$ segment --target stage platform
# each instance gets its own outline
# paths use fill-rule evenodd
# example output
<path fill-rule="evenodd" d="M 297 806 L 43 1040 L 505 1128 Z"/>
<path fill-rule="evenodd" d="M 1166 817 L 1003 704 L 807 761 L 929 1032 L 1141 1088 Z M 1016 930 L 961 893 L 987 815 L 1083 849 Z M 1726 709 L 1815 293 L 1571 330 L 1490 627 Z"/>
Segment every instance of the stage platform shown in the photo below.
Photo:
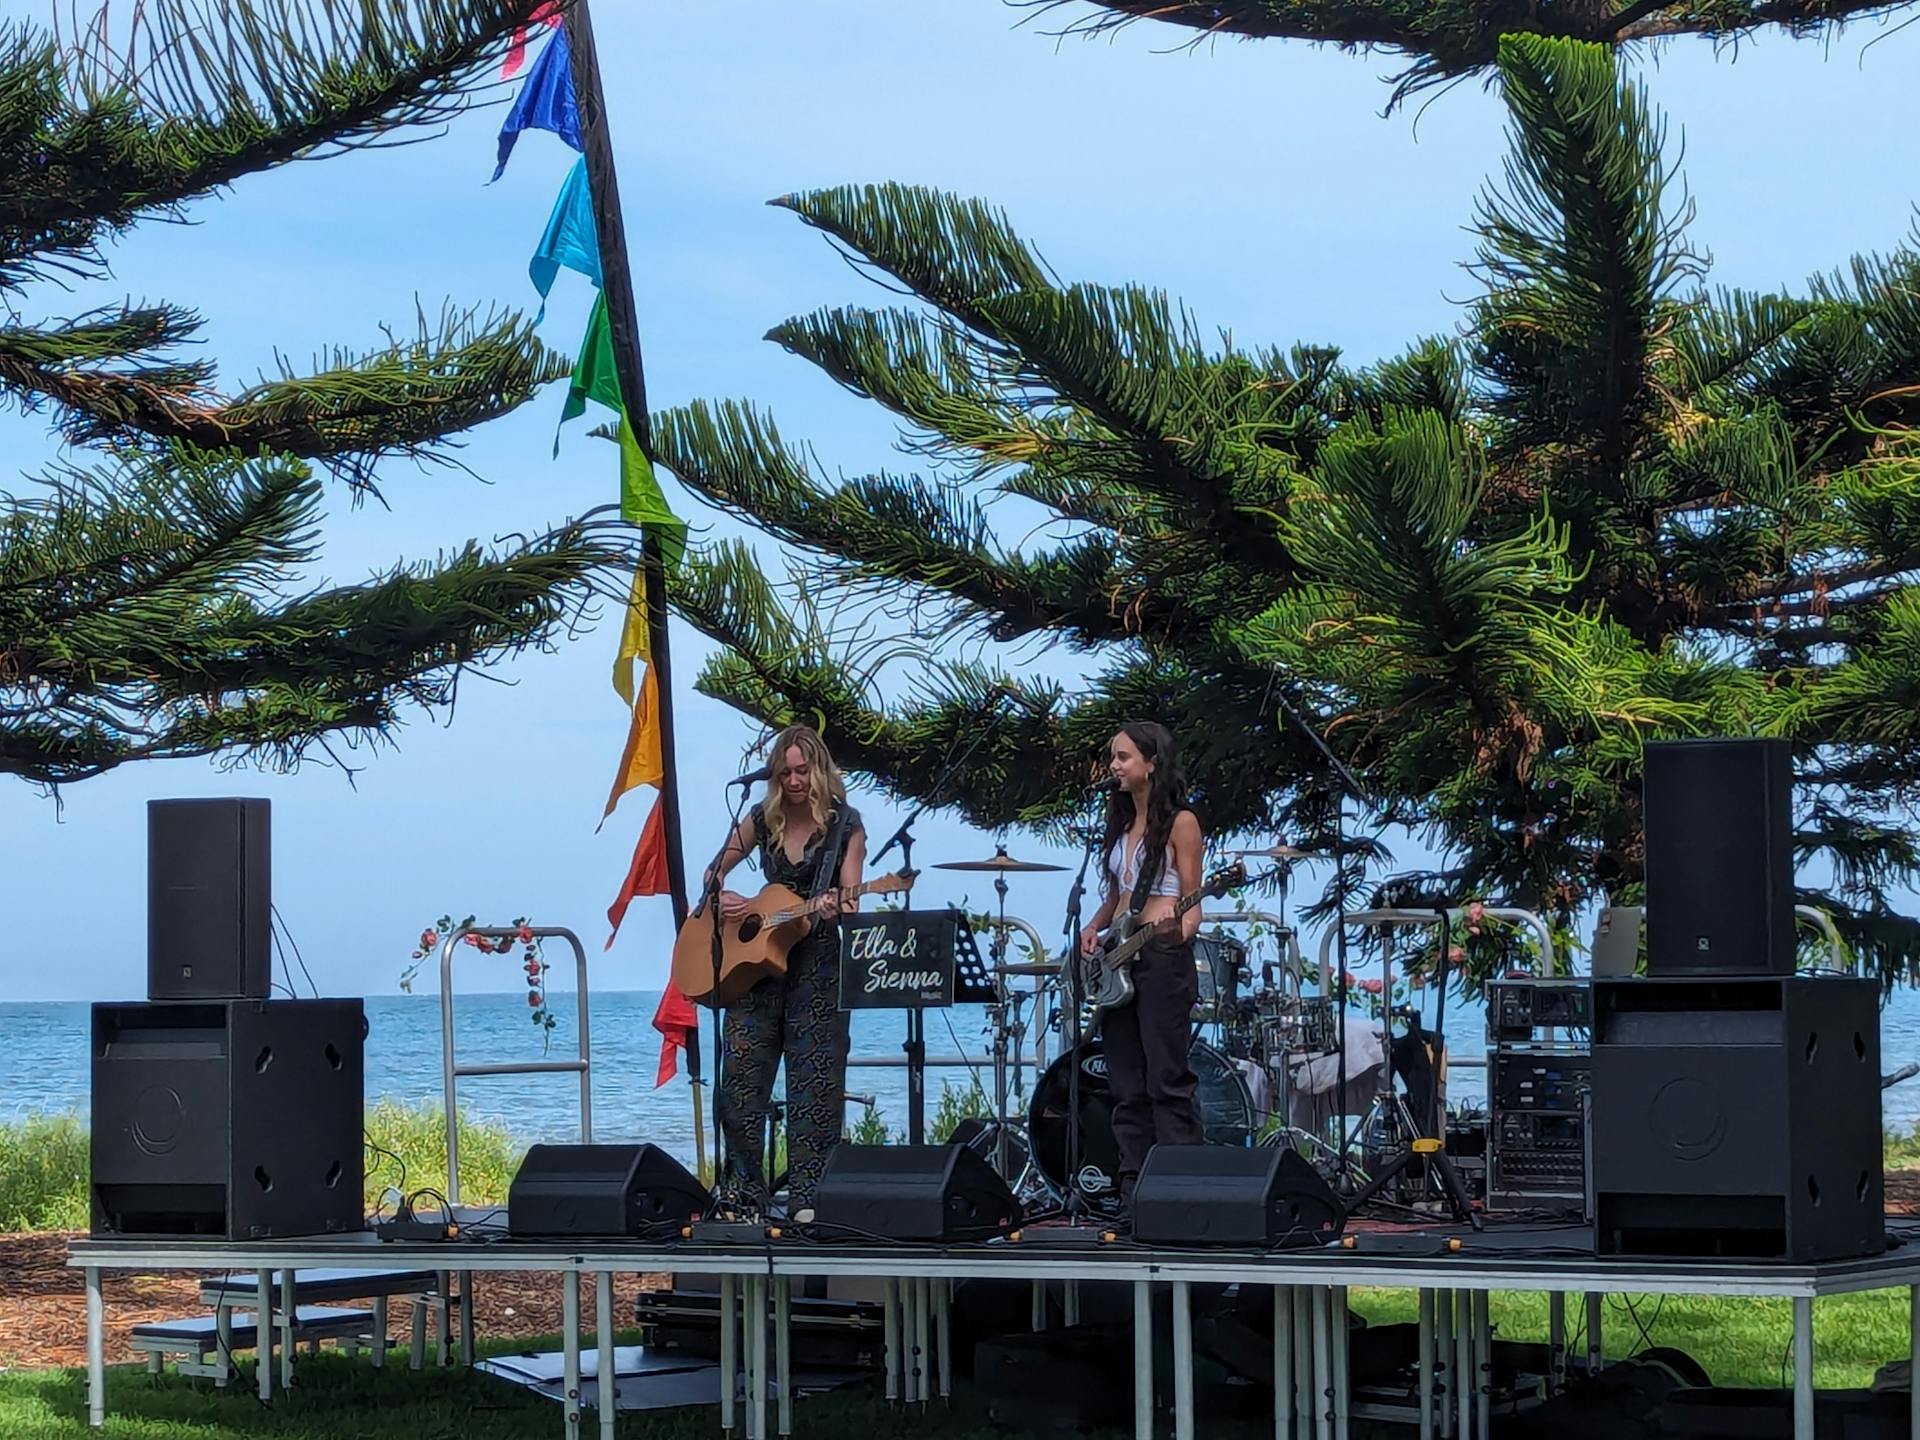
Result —
<path fill-rule="evenodd" d="M 1076 1282 L 1125 1281 L 1134 1287 L 1135 1430 L 1139 1440 L 1152 1437 L 1153 1285 L 1172 1285 L 1175 1440 L 1193 1440 L 1192 1285 L 1268 1286 L 1273 1292 L 1276 1393 L 1275 1440 L 1345 1440 L 1350 1415 L 1345 1373 L 1346 1294 L 1354 1286 L 1417 1291 L 1421 1313 L 1420 1412 L 1422 1437 L 1437 1435 L 1442 1405 L 1456 1412 L 1460 1440 L 1487 1434 L 1492 1402 L 1484 1387 L 1446 1382 L 1487 1372 L 1491 1341 L 1484 1298 L 1492 1291 L 1545 1291 L 1556 1295 L 1554 1347 L 1564 1350 L 1564 1296 L 1585 1297 L 1589 1354 L 1598 1355 L 1600 1297 L 1620 1292 L 1789 1299 L 1793 1304 L 1795 1440 L 1813 1440 L 1813 1299 L 1903 1286 L 1920 1308 L 1920 1230 L 1890 1216 L 1889 1249 L 1873 1257 L 1821 1263 L 1597 1258 L 1589 1231 L 1579 1225 L 1497 1222 L 1478 1232 L 1462 1227 L 1370 1227 L 1352 1232 L 1355 1245 L 1261 1253 L 1148 1246 L 1036 1225 L 1013 1240 L 957 1245 L 856 1243 L 782 1229 L 779 1238 L 721 1245 L 677 1241 L 529 1243 L 468 1226 L 455 1241 L 382 1242 L 370 1233 L 264 1241 L 88 1239 L 71 1244 L 68 1263 L 87 1272 L 89 1417 L 96 1426 L 105 1419 L 102 1272 L 109 1270 L 249 1271 L 258 1276 L 262 1293 L 288 1270 L 406 1269 L 448 1273 L 464 1287 L 488 1271 L 549 1271 L 563 1277 L 563 1432 L 576 1440 L 584 1403 L 579 1276 L 639 1272 L 719 1277 L 724 1313 L 743 1315 L 742 1344 L 723 1349 L 719 1387 L 723 1427 L 734 1428 L 735 1369 L 746 1375 L 745 1428 L 750 1440 L 767 1437 L 771 1394 L 781 1436 L 792 1432 L 785 1321 L 792 1280 L 814 1276 L 860 1276 L 887 1282 L 889 1395 L 915 1400 L 947 1388 L 947 1288 L 956 1280 L 986 1278 L 1065 1285 L 1071 1323 Z M 593 1325 L 597 1370 L 617 1374 L 611 1287 L 600 1286 Z M 462 1358 L 472 1359 L 471 1308 L 463 1305 Z M 602 1440 L 612 1440 L 615 1410 L 598 1415 Z M 273 1366 L 258 1366 L 260 1393 L 270 1395 Z M 1920 1372 L 1920 1326 L 1909 1342 Z M 1418 1254 L 1450 1240 L 1458 1250 Z"/>

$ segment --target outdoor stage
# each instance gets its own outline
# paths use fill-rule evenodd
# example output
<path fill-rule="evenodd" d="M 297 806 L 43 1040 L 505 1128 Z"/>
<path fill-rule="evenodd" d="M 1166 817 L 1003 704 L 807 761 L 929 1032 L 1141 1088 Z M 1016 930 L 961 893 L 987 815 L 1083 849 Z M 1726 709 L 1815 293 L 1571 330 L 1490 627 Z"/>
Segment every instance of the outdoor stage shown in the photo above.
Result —
<path fill-rule="evenodd" d="M 1474 1377 L 1486 1374 L 1492 1349 L 1486 1297 L 1494 1291 L 1545 1291 L 1555 1295 L 1553 1349 L 1565 1352 L 1564 1297 L 1585 1296 L 1588 1348 L 1598 1355 L 1600 1297 L 1614 1292 L 1792 1299 L 1794 1440 L 1814 1440 L 1813 1299 L 1906 1286 L 1913 1320 L 1920 1322 L 1920 1234 L 1890 1221 L 1890 1249 L 1873 1258 L 1815 1264 L 1600 1260 L 1584 1227 L 1507 1223 L 1483 1231 L 1360 1231 L 1353 1250 L 1335 1247 L 1256 1254 L 1064 1241 L 1041 1226 L 1014 1242 L 946 1246 L 818 1243 L 787 1232 L 776 1240 L 743 1244 L 526 1243 L 486 1239 L 444 1242 L 380 1242 L 372 1233 L 263 1242 L 103 1239 L 74 1241 L 68 1263 L 85 1271 L 88 1301 L 89 1419 L 97 1427 L 105 1420 L 103 1271 L 257 1271 L 261 1312 L 273 1311 L 273 1272 L 312 1269 L 416 1269 L 448 1272 L 464 1290 L 475 1273 L 548 1270 L 563 1277 L 566 1440 L 580 1435 L 582 1336 L 579 1276 L 663 1272 L 719 1277 L 723 1312 L 745 1316 L 746 1354 L 723 1340 L 722 1428 L 743 1419 L 748 1440 L 766 1440 L 771 1396 L 775 1434 L 792 1434 L 786 1319 L 791 1283 L 810 1276 L 858 1276 L 887 1282 L 888 1394 L 911 1399 L 948 1391 L 949 1282 L 974 1278 L 1067 1283 L 1069 1324 L 1076 1281 L 1128 1282 L 1134 1288 L 1134 1415 L 1137 1440 L 1153 1435 L 1153 1285 L 1172 1286 L 1175 1440 L 1194 1437 L 1192 1285 L 1271 1286 L 1274 1306 L 1273 1369 L 1276 1399 L 1275 1440 L 1345 1440 L 1352 1408 L 1346 1382 L 1346 1295 L 1352 1286 L 1414 1290 L 1420 1304 L 1419 1414 L 1422 1440 L 1438 1434 L 1437 1365 Z M 1485 1439 L 1492 1419 L 1485 1383 L 1451 1387 L 1456 1437 Z M 600 1285 L 593 1329 L 600 1375 L 613 1373 L 615 1317 L 610 1286 Z M 1458 1238 L 1457 1254 L 1410 1254 L 1364 1248 L 1408 1243 L 1415 1236 Z M 262 1343 L 257 1370 L 262 1398 L 272 1393 L 271 1347 Z M 471 1310 L 462 1305 L 462 1358 L 472 1360 Z M 600 1440 L 613 1437 L 616 1409 L 599 1407 Z M 747 1377 L 743 1417 L 735 1415 L 733 1375 Z M 1909 1335 L 1915 1371 L 1920 1374 L 1920 1323 Z"/>

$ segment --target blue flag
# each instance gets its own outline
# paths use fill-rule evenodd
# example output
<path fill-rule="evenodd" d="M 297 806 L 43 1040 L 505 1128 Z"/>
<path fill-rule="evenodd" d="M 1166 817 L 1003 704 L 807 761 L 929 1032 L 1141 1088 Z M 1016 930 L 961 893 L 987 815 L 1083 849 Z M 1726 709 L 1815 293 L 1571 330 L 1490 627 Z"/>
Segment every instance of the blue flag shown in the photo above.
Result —
<path fill-rule="evenodd" d="M 585 157 L 576 162 L 562 188 L 542 238 L 529 264 L 530 280 L 544 299 L 538 319 L 544 317 L 545 302 L 561 268 L 569 268 L 587 277 L 598 289 L 603 283 L 593 202 Z"/>
<path fill-rule="evenodd" d="M 556 30 L 529 74 L 506 119 L 499 136 L 497 168 L 492 178 L 496 182 L 503 174 L 520 133 L 528 129 L 544 129 L 554 133 L 578 152 L 584 149 L 565 28 Z"/>

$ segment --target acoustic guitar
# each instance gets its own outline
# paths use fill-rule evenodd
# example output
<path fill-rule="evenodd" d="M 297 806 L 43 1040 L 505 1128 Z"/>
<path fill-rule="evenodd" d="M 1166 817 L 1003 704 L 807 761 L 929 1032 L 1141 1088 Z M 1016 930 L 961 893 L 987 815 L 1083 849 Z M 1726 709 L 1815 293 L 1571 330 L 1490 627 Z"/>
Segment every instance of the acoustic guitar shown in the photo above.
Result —
<path fill-rule="evenodd" d="M 747 911 L 722 924 L 719 982 L 716 990 L 713 960 L 713 917 L 703 909 L 690 915 L 677 937 L 672 962 L 673 981 L 688 999 L 700 1004 L 725 1007 L 744 995 L 763 978 L 785 974 L 790 949 L 807 934 L 826 896 L 807 900 L 788 887 L 771 883 L 749 902 Z M 843 905 L 860 896 L 905 891 L 916 877 L 912 872 L 888 874 L 840 892 Z"/>

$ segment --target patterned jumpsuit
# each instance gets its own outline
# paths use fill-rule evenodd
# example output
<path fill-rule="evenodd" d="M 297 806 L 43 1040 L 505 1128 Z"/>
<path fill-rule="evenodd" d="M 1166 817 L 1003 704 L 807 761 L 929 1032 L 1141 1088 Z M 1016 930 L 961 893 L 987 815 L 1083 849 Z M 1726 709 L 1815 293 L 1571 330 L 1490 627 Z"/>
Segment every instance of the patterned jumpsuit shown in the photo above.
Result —
<path fill-rule="evenodd" d="M 843 1132 L 845 1073 L 850 1044 L 848 1015 L 838 1004 L 839 926 L 822 921 L 789 952 L 786 975 L 764 979 L 727 1009 L 722 1036 L 723 1060 L 717 1094 L 718 1113 L 726 1142 L 728 1183 L 741 1195 L 765 1199 L 764 1149 L 776 1070 L 784 1057 L 786 1074 L 789 1211 L 808 1208 L 830 1152 Z M 862 827 L 858 811 L 849 805 L 832 857 L 822 857 L 820 847 L 837 826 L 831 815 L 824 833 L 816 835 L 797 865 L 774 839 L 759 809 L 753 813 L 754 832 L 764 878 L 810 898 L 836 885 L 846 845 Z"/>

